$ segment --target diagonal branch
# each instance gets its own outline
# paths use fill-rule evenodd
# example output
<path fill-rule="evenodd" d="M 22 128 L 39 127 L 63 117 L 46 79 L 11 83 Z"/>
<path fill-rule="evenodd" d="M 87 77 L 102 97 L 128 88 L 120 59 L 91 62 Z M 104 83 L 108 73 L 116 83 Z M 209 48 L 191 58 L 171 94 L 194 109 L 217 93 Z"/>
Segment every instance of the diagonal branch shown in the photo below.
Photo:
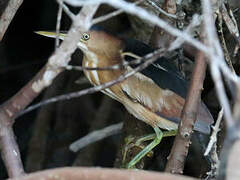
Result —
<path fill-rule="evenodd" d="M 70 56 L 76 49 L 79 41 L 81 37 L 81 32 L 89 29 L 91 25 L 91 21 L 93 16 L 98 8 L 98 4 L 91 6 L 84 6 L 78 15 L 77 15 L 72 27 L 69 32 L 66 38 L 61 45 L 49 59 L 48 62 L 36 76 L 14 96 L 9 100 L 2 105 L 0 111 L 0 140 L 1 152 L 10 178 L 11 177 L 16 177 L 22 173 L 22 163 L 20 157 L 18 148 L 12 130 L 12 126 L 17 115 L 20 111 L 24 109 L 27 105 L 31 103 L 34 98 L 40 94 L 43 89 L 49 86 L 57 75 L 63 71 L 63 66 L 67 64 L 70 60 Z M 18 165 L 17 167 L 13 166 L 12 163 Z"/>
<path fill-rule="evenodd" d="M 166 52 L 166 49 L 159 49 L 161 50 L 157 50 L 152 53 L 146 55 L 146 56 L 138 60 L 143 60 L 144 62 L 144 63 L 135 68 L 130 72 L 125 73 L 118 77 L 118 78 L 100 85 L 86 89 L 80 91 L 67 94 L 54 97 L 43 101 L 32 106 L 31 106 L 20 113 L 19 116 L 31 111 L 41 106 L 56 102 L 73 98 L 76 98 L 84 95 L 93 93 L 97 92 L 114 85 L 118 83 L 123 81 L 129 77 L 133 75 L 137 72 L 142 70 L 151 64 L 155 61 Z"/>
<path fill-rule="evenodd" d="M 191 143 L 190 139 L 193 132 L 193 128 L 196 121 L 196 118 L 198 106 L 201 98 L 201 92 L 203 88 L 203 83 L 205 76 L 206 67 L 206 63 L 204 53 L 199 51 L 196 57 L 196 62 L 191 81 L 191 83 L 182 112 L 181 118 L 181 122 L 179 124 L 179 129 L 176 137 L 175 138 L 174 142 L 165 171 L 169 172 L 174 173 L 182 174 L 183 172 L 185 159 L 188 153 L 188 149 Z"/>
<path fill-rule="evenodd" d="M 18 9 L 21 5 L 23 1 L 24 0 L 10 0 L 8 3 L 7 7 L 6 8 L 0 18 L 0 41 L 2 40 L 5 33 L 14 16 Z"/>

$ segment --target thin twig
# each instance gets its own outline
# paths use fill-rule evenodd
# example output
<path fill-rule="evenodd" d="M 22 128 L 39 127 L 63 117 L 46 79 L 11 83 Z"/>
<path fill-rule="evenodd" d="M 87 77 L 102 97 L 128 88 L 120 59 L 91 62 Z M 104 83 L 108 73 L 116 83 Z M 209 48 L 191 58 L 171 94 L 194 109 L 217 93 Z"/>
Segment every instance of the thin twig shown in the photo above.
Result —
<path fill-rule="evenodd" d="M 130 72 L 129 73 L 125 73 L 120 76 L 116 79 L 97 86 L 86 89 L 80 91 L 58 96 L 48 99 L 34 105 L 33 105 L 19 113 L 19 117 L 20 116 L 29 112 L 41 106 L 56 102 L 73 98 L 81 97 L 80 96 L 97 92 L 114 85 L 124 80 L 133 75 L 137 72 L 140 71 L 145 68 L 149 65 L 156 61 L 158 57 L 163 55 L 164 54 L 166 50 L 162 50 L 164 49 L 160 50 L 157 50 L 143 57 L 143 58 L 145 62 L 134 69 Z"/>
<path fill-rule="evenodd" d="M 61 6 L 64 11 L 69 17 L 72 21 L 74 21 L 76 17 L 77 16 L 73 14 L 65 4 L 64 4 L 62 0 L 57 0 L 58 4 Z"/>
<path fill-rule="evenodd" d="M 61 5 L 59 5 L 58 10 L 57 18 L 56 29 L 56 33 L 57 35 L 55 41 L 55 50 L 59 45 L 59 41 L 60 43 L 59 38 L 60 28 L 61 24 L 62 12 L 63 9 Z M 63 3 L 62 0 L 58 0 L 60 3 L 59 4 Z"/>
<path fill-rule="evenodd" d="M 217 120 L 215 124 L 212 128 L 213 130 L 212 134 L 210 138 L 210 140 L 208 144 L 207 148 L 204 154 L 204 156 L 207 156 L 211 150 L 214 143 L 215 144 L 217 141 L 217 133 L 221 130 L 219 129 L 220 125 L 223 115 L 223 110 L 222 108 L 220 112 L 219 112 Z"/>
<path fill-rule="evenodd" d="M 163 14 L 168 17 L 175 19 L 179 19 L 178 18 L 176 15 L 169 13 L 165 11 L 157 5 L 156 4 L 156 3 L 151 0 L 147 0 L 147 3 L 151 5 L 153 7 L 159 12 Z"/>
<path fill-rule="evenodd" d="M 217 176 L 219 164 L 219 160 L 217 152 L 217 135 L 220 130 L 220 125 L 223 118 L 223 107 L 219 112 L 217 120 L 215 124 L 212 128 L 213 129 L 212 133 L 210 137 L 210 140 L 204 154 L 204 156 L 208 156 L 209 152 L 210 153 L 211 163 L 211 168 L 209 172 L 207 172 L 207 178 L 206 176 L 205 180 L 216 178 Z"/>
<path fill-rule="evenodd" d="M 121 130 L 123 125 L 122 121 L 121 123 L 116 123 L 118 124 L 111 125 L 102 129 L 94 131 L 90 133 L 76 141 L 71 144 L 69 148 L 70 148 L 71 151 L 76 152 L 85 147 L 89 145 L 90 144 L 94 143 L 110 136 L 115 135 L 121 132 Z"/>
<path fill-rule="evenodd" d="M 99 3 L 105 3 L 110 5 L 116 8 L 121 9 L 130 14 L 136 15 L 136 16 L 141 18 L 160 27 L 166 31 L 174 36 L 181 37 L 187 42 L 191 44 L 198 49 L 208 54 L 209 53 L 208 49 L 204 44 L 197 40 L 193 38 L 188 34 L 177 29 L 173 27 L 155 15 L 149 13 L 145 10 L 143 8 L 139 7 L 132 3 L 129 3 L 125 1 L 121 0 L 93 0 L 89 1 L 77 0 L 63 0 L 67 3 L 74 6 L 80 6 L 84 5 L 89 4 L 89 5 Z"/>
<path fill-rule="evenodd" d="M 210 62 L 211 74 L 213 78 L 217 92 L 218 97 L 221 104 L 224 110 L 224 114 L 227 124 L 228 128 L 229 127 L 233 125 L 233 119 L 231 111 L 230 106 L 224 87 L 221 75 L 220 68 L 220 66 L 223 71 L 224 72 L 227 68 L 229 72 L 230 71 L 229 69 L 225 64 L 223 69 L 223 64 L 225 63 L 222 50 L 218 39 L 216 33 L 215 24 L 213 19 L 213 15 L 210 2 L 208 0 L 204 0 L 202 1 L 204 26 L 206 33 L 207 40 L 209 47 L 209 53 L 210 51 L 209 57 L 211 60 Z M 232 74 L 232 71 L 228 73 Z"/>
<path fill-rule="evenodd" d="M 67 3 L 74 6 L 80 6 L 88 4 L 105 3 L 119 9 L 123 9 L 127 13 L 135 15 L 151 23 L 160 27 L 166 31 L 174 36 L 180 37 L 193 46 L 202 51 L 207 55 L 214 55 L 212 56 L 216 58 L 209 58 L 210 61 L 214 61 L 214 59 L 219 59 L 219 61 L 215 61 L 214 64 L 220 68 L 226 77 L 237 83 L 240 83 L 240 78 L 233 74 L 231 72 L 225 63 L 223 55 L 219 54 L 219 52 L 217 54 L 208 47 L 199 41 L 191 37 L 188 33 L 184 32 L 181 31 L 173 27 L 167 23 L 163 20 L 157 17 L 157 16 L 147 12 L 147 11 L 140 7 L 136 6 L 132 3 L 129 3 L 125 1 L 121 0 L 93 0 L 89 1 L 81 0 L 63 0 Z M 222 52 L 221 51 L 220 45 L 218 43 L 220 42 L 216 41 L 217 45 L 220 49 L 215 49 L 218 51 Z M 223 103 L 227 104 L 226 99 L 222 97 L 221 103 Z M 207 19 L 211 18 L 211 14 L 210 16 L 209 13 Z M 206 19 L 204 16 L 204 20 Z M 229 115 L 228 113 L 227 116 Z"/>
<path fill-rule="evenodd" d="M 92 23 L 93 25 L 107 20 L 120 14 L 124 12 L 124 10 L 120 9 L 118 10 L 117 10 L 108 14 L 98 17 L 94 19 L 93 19 Z M 142 0 L 140 0 L 134 3 L 134 4 L 138 5 L 139 4 L 144 1 Z"/>

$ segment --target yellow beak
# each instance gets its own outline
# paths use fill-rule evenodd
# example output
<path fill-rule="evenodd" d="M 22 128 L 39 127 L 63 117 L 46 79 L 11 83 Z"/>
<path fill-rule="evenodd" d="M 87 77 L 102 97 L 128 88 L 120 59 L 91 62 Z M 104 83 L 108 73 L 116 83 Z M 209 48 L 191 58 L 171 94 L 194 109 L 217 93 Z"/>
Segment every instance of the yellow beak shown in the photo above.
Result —
<path fill-rule="evenodd" d="M 44 31 L 35 31 L 35 33 L 46 37 L 55 38 L 57 37 L 57 33 L 56 32 Z M 58 34 L 59 38 L 59 39 L 64 40 L 64 38 L 66 35 L 66 33 L 59 32 L 61 33 Z"/>
<path fill-rule="evenodd" d="M 46 37 L 55 38 L 57 37 L 57 34 L 56 32 L 44 31 L 35 31 L 35 33 Z M 79 48 L 84 52 L 88 50 L 88 49 L 84 43 L 85 42 L 81 39 L 79 43 L 78 44 L 78 48 Z M 58 35 L 59 35 L 59 39 L 61 40 L 65 40 L 64 39 L 66 35 L 66 33 L 60 32 Z"/>

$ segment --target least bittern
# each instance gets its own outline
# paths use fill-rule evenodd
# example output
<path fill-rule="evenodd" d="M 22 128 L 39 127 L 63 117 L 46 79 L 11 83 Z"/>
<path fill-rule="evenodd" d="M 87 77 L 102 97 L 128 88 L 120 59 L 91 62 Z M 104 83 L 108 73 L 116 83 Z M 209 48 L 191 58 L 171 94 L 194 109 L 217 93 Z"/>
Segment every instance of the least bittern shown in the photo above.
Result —
<path fill-rule="evenodd" d="M 176 67 L 166 58 L 159 58 L 156 62 L 122 82 L 105 89 L 101 91 L 107 95 L 123 104 L 130 113 L 138 119 L 143 121 L 153 127 L 155 134 L 152 142 L 141 151 L 127 166 L 129 168 L 133 167 L 137 162 L 157 145 L 165 134 L 175 135 L 176 134 L 181 113 L 184 104 L 187 91 L 187 83 L 178 71 Z M 103 31 L 93 30 L 82 34 L 81 40 L 78 44 L 84 55 L 82 63 L 82 67 L 108 67 L 114 65 L 123 63 L 123 61 L 133 59 L 131 58 L 125 58 L 124 54 L 137 57 L 141 57 L 153 51 L 155 51 L 147 45 L 136 40 L 130 39 L 122 39 L 109 34 Z M 85 75 L 93 85 L 99 85 L 116 79 L 122 74 L 133 69 L 130 65 L 122 69 L 107 71 L 92 71 L 84 70 Z M 201 102 L 198 109 L 197 120 L 194 126 L 194 129 L 202 133 L 208 134 L 210 131 L 210 126 L 213 122 L 213 119 L 206 106 Z M 56 33 L 50 32 L 40 31 L 36 33 L 49 37 L 56 38 Z M 59 38 L 63 40 L 66 35 L 63 33 L 59 33 Z M 168 130 L 163 133 L 161 129 Z"/>

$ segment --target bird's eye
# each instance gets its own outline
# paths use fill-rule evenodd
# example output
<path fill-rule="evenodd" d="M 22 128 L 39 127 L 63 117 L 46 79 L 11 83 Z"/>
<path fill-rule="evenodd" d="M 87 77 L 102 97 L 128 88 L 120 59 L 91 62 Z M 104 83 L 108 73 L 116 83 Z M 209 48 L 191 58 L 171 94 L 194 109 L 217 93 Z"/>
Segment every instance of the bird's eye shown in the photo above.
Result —
<path fill-rule="evenodd" d="M 90 39 L 90 35 L 86 33 L 85 32 L 82 36 L 82 39 L 86 41 Z"/>

